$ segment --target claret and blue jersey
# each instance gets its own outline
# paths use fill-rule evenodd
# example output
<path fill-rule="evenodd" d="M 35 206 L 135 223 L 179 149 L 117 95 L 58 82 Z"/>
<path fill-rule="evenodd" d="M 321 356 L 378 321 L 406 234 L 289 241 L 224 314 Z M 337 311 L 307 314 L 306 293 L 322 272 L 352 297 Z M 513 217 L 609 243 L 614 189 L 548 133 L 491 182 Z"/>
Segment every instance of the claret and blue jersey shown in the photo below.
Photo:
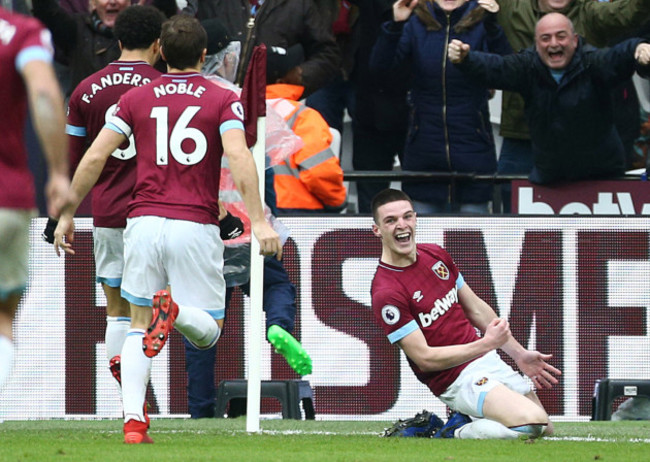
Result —
<path fill-rule="evenodd" d="M 375 316 L 391 343 L 396 343 L 418 329 L 422 331 L 429 346 L 434 347 L 469 343 L 478 339 L 478 334 L 467 318 L 459 301 L 459 292 L 466 283 L 449 254 L 439 246 L 434 244 L 417 244 L 417 260 L 412 265 L 405 267 L 395 267 L 380 261 L 371 288 L 373 309 Z M 409 359 L 410 364 L 418 379 L 430 387 L 436 395 L 442 393 L 468 363 L 441 371 L 431 372 L 423 372 Z"/>
<path fill-rule="evenodd" d="M 152 215 L 207 224 L 218 224 L 218 205 L 221 162 L 223 151 L 221 135 L 232 128 L 244 130 L 242 105 L 235 93 L 212 84 L 197 72 L 166 74 L 148 84 L 129 91 L 121 98 L 116 110 L 107 127 L 127 136 L 133 134 L 138 153 L 137 173 L 133 199 L 129 205 L 129 217 Z"/>

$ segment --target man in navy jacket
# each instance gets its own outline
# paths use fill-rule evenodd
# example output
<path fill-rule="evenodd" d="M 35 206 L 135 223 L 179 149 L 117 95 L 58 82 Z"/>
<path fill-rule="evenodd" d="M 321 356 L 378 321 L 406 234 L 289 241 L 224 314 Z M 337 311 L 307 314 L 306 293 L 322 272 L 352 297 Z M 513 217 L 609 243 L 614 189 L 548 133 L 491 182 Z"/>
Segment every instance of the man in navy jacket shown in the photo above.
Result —
<path fill-rule="evenodd" d="M 449 45 L 449 59 L 460 69 L 487 86 L 517 92 L 523 96 L 530 129 L 534 158 L 534 165 L 529 181 L 543 184 L 592 178 L 616 177 L 624 172 L 625 156 L 623 146 L 614 125 L 611 89 L 634 73 L 638 64 L 644 66 L 650 63 L 650 44 L 642 43 L 641 39 L 626 40 L 611 48 L 600 50 L 585 44 L 576 33 L 570 19 L 559 13 L 549 13 L 538 21 L 535 32 L 535 46 L 515 55 L 503 56 L 471 51 L 468 45 L 454 39 Z"/>

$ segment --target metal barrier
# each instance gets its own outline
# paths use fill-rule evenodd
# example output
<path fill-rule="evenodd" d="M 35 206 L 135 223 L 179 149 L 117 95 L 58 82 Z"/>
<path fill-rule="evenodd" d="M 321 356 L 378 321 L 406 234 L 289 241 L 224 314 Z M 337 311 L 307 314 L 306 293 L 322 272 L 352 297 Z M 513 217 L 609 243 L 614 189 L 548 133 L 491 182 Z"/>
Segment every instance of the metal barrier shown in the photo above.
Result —
<path fill-rule="evenodd" d="M 349 181 L 358 182 L 382 180 L 392 182 L 397 181 L 401 182 L 406 181 L 420 181 L 427 180 L 433 182 L 449 182 L 450 186 L 450 195 L 452 202 L 455 197 L 455 191 L 456 183 L 460 181 L 473 181 L 489 183 L 493 185 L 493 197 L 492 201 L 494 213 L 499 213 L 502 209 L 502 200 L 500 190 L 495 186 L 503 184 L 507 184 L 517 180 L 528 181 L 528 175 L 520 174 L 480 174 L 472 172 L 430 172 L 395 170 L 390 171 L 374 170 L 367 171 L 344 171 L 344 181 Z M 621 176 L 608 179 L 614 181 L 643 181 L 638 174 L 628 174 Z"/>

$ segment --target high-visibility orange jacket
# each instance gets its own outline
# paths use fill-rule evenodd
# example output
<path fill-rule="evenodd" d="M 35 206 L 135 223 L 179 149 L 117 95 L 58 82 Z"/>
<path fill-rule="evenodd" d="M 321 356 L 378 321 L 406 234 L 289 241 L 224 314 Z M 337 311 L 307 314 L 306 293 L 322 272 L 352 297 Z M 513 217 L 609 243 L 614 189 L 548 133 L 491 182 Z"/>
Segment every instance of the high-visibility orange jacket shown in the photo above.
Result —
<path fill-rule="evenodd" d="M 304 147 L 274 167 L 274 184 L 276 195 L 277 207 L 286 211 L 318 211 L 339 210 L 346 204 L 346 189 L 343 183 L 343 173 L 338 158 L 331 149 L 332 137 L 328 124 L 318 112 L 298 101 L 302 94 L 304 87 L 287 84 L 267 85 L 266 95 L 267 103 L 286 120 L 292 131 L 303 140 Z"/>

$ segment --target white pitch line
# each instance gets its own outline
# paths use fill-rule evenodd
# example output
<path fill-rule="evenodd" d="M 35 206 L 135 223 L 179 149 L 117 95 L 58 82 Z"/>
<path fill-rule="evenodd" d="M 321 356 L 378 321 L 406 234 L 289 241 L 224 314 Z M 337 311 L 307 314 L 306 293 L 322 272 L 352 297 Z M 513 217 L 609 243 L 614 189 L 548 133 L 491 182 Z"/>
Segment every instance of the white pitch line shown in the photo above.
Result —
<path fill-rule="evenodd" d="M 312 435 L 335 436 L 375 436 L 379 437 L 380 433 L 376 432 L 346 432 L 324 431 L 285 430 L 260 430 L 257 434 L 278 435 Z M 553 436 L 551 437 L 544 437 L 544 440 L 559 441 L 592 442 L 615 443 L 631 443 L 650 444 L 650 438 L 634 438 L 626 439 L 604 438 L 589 436 L 585 437 L 575 436 Z M 185 433 L 204 434 L 210 434 L 215 432 L 210 430 L 163 430 L 159 431 L 153 430 L 152 434 L 181 434 Z M 244 430 L 230 430 L 225 432 L 234 434 L 251 434 Z"/>
<path fill-rule="evenodd" d="M 611 438 L 587 437 L 544 437 L 545 440 L 564 441 L 592 442 L 596 442 L 619 443 L 621 442 L 638 443 L 650 444 L 650 439 L 646 438 L 633 438 L 626 440 L 617 439 Z"/>

